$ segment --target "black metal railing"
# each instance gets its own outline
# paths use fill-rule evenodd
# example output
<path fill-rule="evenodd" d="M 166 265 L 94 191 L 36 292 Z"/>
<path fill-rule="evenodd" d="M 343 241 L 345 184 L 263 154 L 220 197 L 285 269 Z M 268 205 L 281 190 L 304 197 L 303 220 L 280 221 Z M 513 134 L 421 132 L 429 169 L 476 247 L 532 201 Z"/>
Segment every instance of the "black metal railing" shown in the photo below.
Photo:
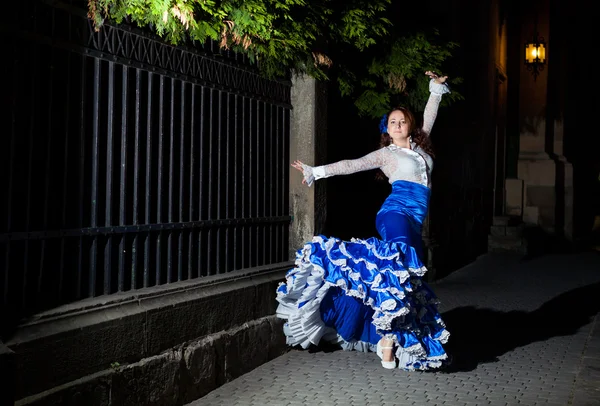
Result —
<path fill-rule="evenodd" d="M 2 32 L 9 39 L 5 53 L 11 56 L 2 66 L 8 107 L 1 111 L 0 166 L 0 283 L 3 309 L 23 315 L 76 300 L 287 261 L 289 213 L 288 188 L 290 82 L 265 80 L 244 58 L 211 56 L 207 46 L 203 50 L 167 45 L 151 34 L 125 26 L 110 26 L 95 33 L 83 10 L 68 4 L 33 1 L 22 4 L 30 9 L 15 20 L 2 23 Z"/>

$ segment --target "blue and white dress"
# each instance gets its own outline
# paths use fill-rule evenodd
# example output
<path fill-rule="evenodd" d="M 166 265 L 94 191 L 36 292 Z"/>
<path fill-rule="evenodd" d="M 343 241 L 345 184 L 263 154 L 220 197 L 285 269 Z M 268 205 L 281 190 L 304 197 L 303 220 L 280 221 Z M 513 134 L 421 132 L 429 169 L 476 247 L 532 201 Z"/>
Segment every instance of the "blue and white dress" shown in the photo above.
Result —
<path fill-rule="evenodd" d="M 318 236 L 297 251 L 295 267 L 289 271 L 277 290 L 277 316 L 286 320 L 284 327 L 288 345 L 308 348 L 311 344 L 318 345 L 322 340 L 339 345 L 346 350 L 375 351 L 377 342 L 383 337 L 394 340 L 398 368 L 409 370 L 424 370 L 440 367 L 448 357 L 442 346 L 448 339 L 449 335 L 437 309 L 438 301 L 434 293 L 422 279 L 427 270 L 421 260 L 421 230 L 428 208 L 430 193 L 430 179 L 433 162 L 431 157 L 416 144 L 412 143 L 410 149 L 389 145 L 360 158 L 317 167 L 305 166 L 304 175 L 310 185 L 313 180 L 378 168 L 388 177 L 393 189 L 376 216 L 376 226 L 381 238 L 343 240 Z M 447 86 L 434 83 L 430 82 L 430 96 L 424 112 L 423 131 L 429 134 L 435 120 L 442 94 L 449 92 Z"/>

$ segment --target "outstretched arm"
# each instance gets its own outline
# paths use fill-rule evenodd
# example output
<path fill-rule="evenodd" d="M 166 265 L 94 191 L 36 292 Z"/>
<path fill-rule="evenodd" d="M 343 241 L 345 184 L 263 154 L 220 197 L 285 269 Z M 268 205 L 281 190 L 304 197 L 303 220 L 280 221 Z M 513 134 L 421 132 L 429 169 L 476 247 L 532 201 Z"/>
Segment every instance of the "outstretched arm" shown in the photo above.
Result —
<path fill-rule="evenodd" d="M 438 76 L 435 72 L 427 71 L 426 73 L 431 79 L 429 85 L 430 95 L 424 111 L 423 124 L 422 129 L 425 134 L 429 135 L 436 119 L 439 106 L 443 94 L 451 92 L 450 91 L 446 83 L 447 76 Z"/>
<path fill-rule="evenodd" d="M 384 164 L 385 157 L 384 153 L 384 149 L 379 149 L 360 158 L 352 160 L 344 160 L 334 163 L 322 166 L 312 167 L 297 160 L 292 163 L 292 167 L 301 171 L 304 176 L 303 183 L 309 186 L 316 180 L 337 175 L 344 175 L 372 169 L 381 168 Z"/>

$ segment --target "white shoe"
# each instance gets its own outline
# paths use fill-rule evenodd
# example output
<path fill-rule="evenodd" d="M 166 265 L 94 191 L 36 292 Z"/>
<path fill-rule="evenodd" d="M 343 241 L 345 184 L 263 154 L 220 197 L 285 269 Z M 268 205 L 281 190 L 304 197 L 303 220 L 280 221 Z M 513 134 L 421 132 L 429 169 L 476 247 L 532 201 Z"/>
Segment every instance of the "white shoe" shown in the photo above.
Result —
<path fill-rule="evenodd" d="M 396 362 L 395 358 L 391 361 L 384 361 L 383 358 L 383 349 L 393 349 L 393 346 L 389 347 L 382 347 L 379 341 L 377 344 L 377 355 L 382 359 L 381 362 L 383 368 L 388 369 L 395 369 L 396 367 Z"/>

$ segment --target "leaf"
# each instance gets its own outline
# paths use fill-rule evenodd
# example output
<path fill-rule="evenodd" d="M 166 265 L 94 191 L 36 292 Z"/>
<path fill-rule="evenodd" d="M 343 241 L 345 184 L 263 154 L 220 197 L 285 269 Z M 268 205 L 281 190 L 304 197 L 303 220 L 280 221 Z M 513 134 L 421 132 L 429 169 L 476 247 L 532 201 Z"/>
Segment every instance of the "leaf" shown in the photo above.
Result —
<path fill-rule="evenodd" d="M 428 69 L 439 70 L 448 63 L 457 44 L 440 40 L 438 31 L 434 29 L 429 33 L 404 31 L 392 26 L 390 10 L 391 0 L 279 0 L 88 0 L 88 15 L 97 30 L 107 21 L 119 23 L 129 21 L 141 27 L 146 27 L 172 44 L 186 42 L 201 47 L 208 41 L 216 41 L 221 47 L 247 55 L 249 61 L 267 78 L 274 79 L 292 74 L 305 74 L 322 81 L 333 80 L 342 95 L 353 99 L 360 115 L 376 116 L 391 103 L 402 102 L 422 108 L 423 97 L 427 97 L 427 82 L 422 73 Z M 452 93 L 443 99 L 443 103 L 459 102 L 462 97 L 455 86 Z M 460 78 L 453 78 L 453 84 L 458 84 Z"/>

